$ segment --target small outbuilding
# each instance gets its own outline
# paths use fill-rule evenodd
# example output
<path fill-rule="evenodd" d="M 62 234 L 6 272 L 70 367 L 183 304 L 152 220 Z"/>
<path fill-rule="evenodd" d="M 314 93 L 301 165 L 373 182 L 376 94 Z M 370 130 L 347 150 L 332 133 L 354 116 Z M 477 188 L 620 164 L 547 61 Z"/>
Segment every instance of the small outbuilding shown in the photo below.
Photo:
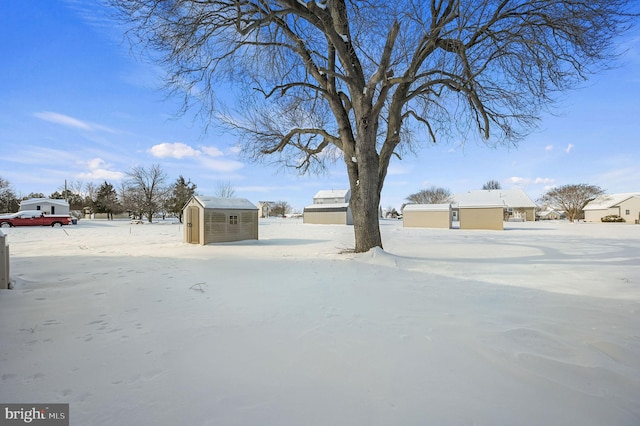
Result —
<path fill-rule="evenodd" d="M 478 204 L 458 204 L 459 217 L 460 225 L 460 229 L 475 229 L 498 230 L 504 230 L 504 205 Z"/>
<path fill-rule="evenodd" d="M 451 204 L 409 204 L 404 207 L 402 216 L 403 222 L 403 227 L 414 227 L 441 228 L 450 229 L 452 226 Z"/>
<path fill-rule="evenodd" d="M 223 198 L 215 197 L 193 196 L 183 209 L 183 215 L 185 223 L 184 241 L 188 243 L 206 245 L 205 244 L 258 239 L 258 208 L 248 200 L 240 198 Z"/>
<path fill-rule="evenodd" d="M 351 194 L 349 190 L 324 190 L 318 192 L 313 199 L 313 204 L 304 208 L 303 217 L 303 223 L 310 224 L 332 224 L 353 225 L 353 217 L 349 203 Z"/>
<path fill-rule="evenodd" d="M 32 198 L 20 202 L 19 211 L 36 210 L 44 212 L 44 214 L 57 215 L 70 215 L 70 210 L 69 203 L 66 201 L 61 199 L 41 198 Z"/>

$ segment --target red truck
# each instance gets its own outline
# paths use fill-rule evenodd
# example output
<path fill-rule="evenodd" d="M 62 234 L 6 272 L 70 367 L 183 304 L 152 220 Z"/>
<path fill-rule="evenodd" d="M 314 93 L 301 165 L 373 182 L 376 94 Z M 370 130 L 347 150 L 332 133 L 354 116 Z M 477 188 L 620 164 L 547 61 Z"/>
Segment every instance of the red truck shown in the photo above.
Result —
<path fill-rule="evenodd" d="M 72 223 L 72 219 L 70 216 L 58 215 L 51 215 L 45 214 L 41 211 L 37 210 L 28 210 L 26 211 L 20 211 L 16 213 L 4 215 L 0 215 L 0 227 L 29 226 L 57 226 L 68 225 Z"/>

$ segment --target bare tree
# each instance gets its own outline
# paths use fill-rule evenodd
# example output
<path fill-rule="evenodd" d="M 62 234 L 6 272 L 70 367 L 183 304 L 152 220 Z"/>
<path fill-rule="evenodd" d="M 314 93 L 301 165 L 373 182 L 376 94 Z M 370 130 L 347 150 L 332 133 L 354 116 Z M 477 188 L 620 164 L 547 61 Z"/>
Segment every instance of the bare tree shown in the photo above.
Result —
<path fill-rule="evenodd" d="M 233 198 L 235 194 L 235 190 L 232 185 L 229 181 L 224 181 L 226 182 L 218 182 L 215 189 L 214 196 L 222 198 Z"/>
<path fill-rule="evenodd" d="M 380 197 L 391 158 L 413 150 L 411 141 L 479 136 L 486 144 L 515 143 L 537 126 L 541 111 L 551 103 L 557 93 L 570 88 L 608 65 L 616 37 L 627 28 L 634 17 L 629 13 L 633 0 L 373 0 L 362 2 L 347 0 L 235 0 L 106 0 L 129 26 L 128 34 L 134 44 L 139 43 L 167 69 L 167 83 L 174 93 L 184 96 L 184 111 L 197 104 L 202 114 L 215 120 L 222 118 L 241 133 L 245 155 L 258 160 L 266 156 L 303 172 L 321 169 L 326 162 L 342 158 L 348 174 L 354 218 L 355 252 L 362 252 L 382 245 L 378 217 Z M 235 111 L 223 114 L 215 88 L 221 82 L 232 82 L 242 95 Z"/>
<path fill-rule="evenodd" d="M 270 216 L 277 217 L 284 217 L 289 213 L 290 213 L 292 209 L 288 202 L 284 201 L 278 201 L 273 204 L 270 212 Z"/>
<path fill-rule="evenodd" d="M 162 210 L 167 192 L 165 185 L 167 176 L 159 164 L 154 164 L 147 169 L 141 166 L 137 166 L 127 173 L 128 179 L 126 184 L 132 192 L 130 201 L 136 206 L 135 210 L 146 217 L 151 224 L 154 214 Z"/>
<path fill-rule="evenodd" d="M 12 188 L 10 182 L 0 177 L 0 213 L 5 213 L 18 211 L 20 202 L 15 192 Z"/>
<path fill-rule="evenodd" d="M 500 185 L 499 181 L 493 180 L 489 180 L 483 185 L 482 189 L 485 190 L 497 190 L 501 189 L 501 183 Z"/>
<path fill-rule="evenodd" d="M 91 213 L 95 213 L 94 206 L 97 198 L 98 188 L 93 182 L 88 182 L 85 187 L 84 194 L 84 208 L 89 208 Z"/>
<path fill-rule="evenodd" d="M 416 204 L 437 204 L 448 203 L 452 202 L 452 195 L 449 189 L 438 187 L 433 186 L 427 189 L 424 189 L 416 193 L 409 195 L 406 199 L 408 202 Z"/>
<path fill-rule="evenodd" d="M 539 201 L 541 204 L 555 207 L 564 211 L 571 222 L 575 221 L 583 211 L 583 209 L 587 204 L 598 196 L 604 193 L 604 190 L 597 186 L 585 184 L 570 184 L 552 189 L 543 195 Z"/>

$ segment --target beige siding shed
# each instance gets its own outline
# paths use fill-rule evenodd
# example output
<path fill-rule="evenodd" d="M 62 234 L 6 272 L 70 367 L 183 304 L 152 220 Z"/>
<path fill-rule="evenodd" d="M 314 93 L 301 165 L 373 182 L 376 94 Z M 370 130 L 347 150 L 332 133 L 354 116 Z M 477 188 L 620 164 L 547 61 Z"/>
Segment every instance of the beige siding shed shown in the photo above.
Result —
<path fill-rule="evenodd" d="M 193 196 L 184 208 L 183 215 L 185 224 L 184 241 L 188 243 L 206 245 L 206 244 L 258 239 L 258 208 L 246 199 Z"/>
<path fill-rule="evenodd" d="M 504 230 L 504 205 L 473 205 L 459 204 L 459 211 L 460 229 L 476 229 L 499 230 Z"/>
<path fill-rule="evenodd" d="M 340 203 L 338 204 L 314 204 L 304 208 L 303 223 L 310 224 L 330 224 L 353 225 L 353 218 L 351 209 L 348 203 Z"/>
<path fill-rule="evenodd" d="M 409 204 L 404 207 L 403 212 L 403 227 L 416 227 L 439 228 L 443 228 L 450 229 L 452 225 L 451 204 Z"/>

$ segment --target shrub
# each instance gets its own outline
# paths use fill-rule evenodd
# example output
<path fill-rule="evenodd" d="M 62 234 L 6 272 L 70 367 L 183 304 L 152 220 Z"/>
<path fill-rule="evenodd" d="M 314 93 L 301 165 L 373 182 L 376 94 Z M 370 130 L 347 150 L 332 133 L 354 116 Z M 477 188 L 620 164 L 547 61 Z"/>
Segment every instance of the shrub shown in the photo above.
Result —
<path fill-rule="evenodd" d="M 601 221 L 604 222 L 626 222 L 625 219 L 617 215 L 608 215 L 606 216 L 601 218 Z"/>

